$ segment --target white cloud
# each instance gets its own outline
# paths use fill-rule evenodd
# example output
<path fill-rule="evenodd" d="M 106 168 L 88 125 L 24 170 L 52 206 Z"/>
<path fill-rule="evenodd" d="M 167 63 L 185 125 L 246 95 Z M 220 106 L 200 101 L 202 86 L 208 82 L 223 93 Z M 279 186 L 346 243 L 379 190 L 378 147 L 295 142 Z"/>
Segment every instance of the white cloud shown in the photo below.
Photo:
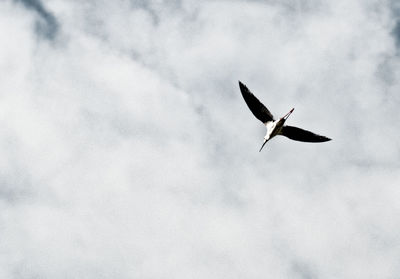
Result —
<path fill-rule="evenodd" d="M 398 273 L 397 262 L 400 240 L 396 234 L 400 226 L 395 217 L 398 213 L 399 151 L 397 124 L 399 61 L 392 31 L 396 23 L 388 3 L 377 1 L 336 1 L 329 4 L 318 1 L 180 1 L 174 2 L 152 1 L 72 1 L 53 0 L 40 2 L 44 10 L 54 16 L 60 26 L 56 37 L 38 37 L 34 28 L 38 15 L 17 2 L 5 1 L 0 4 L 0 99 L 0 277 L 5 278 L 244 278 L 395 278 Z M 278 116 L 297 107 L 288 122 L 334 138 L 331 143 L 312 145 L 276 138 L 258 154 L 264 130 L 243 103 L 237 84 L 239 78 Z"/>

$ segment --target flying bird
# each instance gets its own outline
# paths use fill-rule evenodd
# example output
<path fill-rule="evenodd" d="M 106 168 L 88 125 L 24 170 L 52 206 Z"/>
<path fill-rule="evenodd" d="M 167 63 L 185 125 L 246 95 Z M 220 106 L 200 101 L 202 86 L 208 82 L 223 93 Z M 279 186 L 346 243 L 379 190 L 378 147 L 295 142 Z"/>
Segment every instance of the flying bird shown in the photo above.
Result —
<path fill-rule="evenodd" d="M 274 118 L 270 111 L 261 103 L 243 83 L 239 81 L 239 86 L 243 97 L 246 103 L 253 114 L 256 118 L 262 122 L 266 126 L 267 130 L 263 143 L 259 151 L 260 152 L 266 143 L 271 139 L 277 135 L 281 135 L 285 136 L 290 139 L 298 141 L 307 142 L 324 142 L 332 140 L 327 137 L 315 134 L 309 131 L 296 127 L 285 125 L 284 124 L 287 119 L 294 110 L 294 107 L 284 116 L 276 120 Z"/>

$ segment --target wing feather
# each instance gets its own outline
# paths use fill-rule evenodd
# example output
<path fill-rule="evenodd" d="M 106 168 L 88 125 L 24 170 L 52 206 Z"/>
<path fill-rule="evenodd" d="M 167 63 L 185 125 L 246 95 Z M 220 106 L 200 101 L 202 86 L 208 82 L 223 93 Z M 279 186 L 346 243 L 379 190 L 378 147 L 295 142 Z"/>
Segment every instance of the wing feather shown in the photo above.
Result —
<path fill-rule="evenodd" d="M 290 139 L 298 141 L 307 142 L 323 142 L 330 141 L 331 139 L 327 137 L 315 134 L 311 132 L 297 127 L 289 126 L 283 126 L 280 132 L 280 134 L 289 138 Z"/>
<path fill-rule="evenodd" d="M 265 123 L 269 121 L 274 121 L 273 116 L 269 110 L 257 99 L 247 87 L 247 86 L 242 83 L 239 80 L 239 86 L 243 97 L 246 103 L 253 114 L 254 116 L 262 122 Z"/>

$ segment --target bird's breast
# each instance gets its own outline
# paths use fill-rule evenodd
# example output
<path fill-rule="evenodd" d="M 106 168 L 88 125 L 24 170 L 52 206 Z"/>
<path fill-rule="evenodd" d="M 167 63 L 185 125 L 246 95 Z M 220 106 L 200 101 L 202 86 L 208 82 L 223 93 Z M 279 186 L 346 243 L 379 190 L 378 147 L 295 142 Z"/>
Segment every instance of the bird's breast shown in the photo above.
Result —
<path fill-rule="evenodd" d="M 267 129 L 267 131 L 271 131 L 275 128 L 276 124 L 277 123 L 273 121 L 269 121 L 265 123 L 265 125 Z"/>
<path fill-rule="evenodd" d="M 264 124 L 266 125 L 268 138 L 271 138 L 279 134 L 282 128 L 283 124 L 284 123 L 279 120 L 275 120 L 277 121 L 270 121 Z"/>

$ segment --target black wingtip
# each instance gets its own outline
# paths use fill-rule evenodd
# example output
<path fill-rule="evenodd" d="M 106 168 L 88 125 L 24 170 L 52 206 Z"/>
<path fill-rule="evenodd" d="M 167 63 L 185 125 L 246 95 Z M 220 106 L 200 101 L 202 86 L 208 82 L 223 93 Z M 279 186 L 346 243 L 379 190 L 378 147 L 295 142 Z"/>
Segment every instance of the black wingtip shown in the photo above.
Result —
<path fill-rule="evenodd" d="M 244 84 L 240 81 L 239 82 L 239 86 L 240 90 L 242 93 L 243 94 L 245 93 L 243 92 L 248 92 L 249 91 L 246 85 Z"/>

